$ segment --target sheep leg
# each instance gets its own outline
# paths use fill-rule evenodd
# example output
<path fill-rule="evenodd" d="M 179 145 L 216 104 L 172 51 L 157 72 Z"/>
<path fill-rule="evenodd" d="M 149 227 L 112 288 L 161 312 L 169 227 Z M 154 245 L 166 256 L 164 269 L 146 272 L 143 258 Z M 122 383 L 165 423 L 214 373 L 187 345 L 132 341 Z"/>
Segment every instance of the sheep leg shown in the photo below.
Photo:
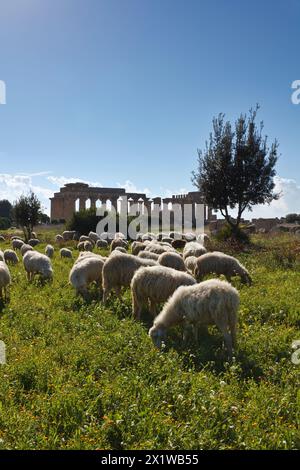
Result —
<path fill-rule="evenodd" d="M 132 293 L 132 297 L 133 313 L 133 317 L 138 321 L 140 320 L 141 312 L 141 308 L 138 301 L 137 300 L 136 296 L 133 294 Z"/>
<path fill-rule="evenodd" d="M 228 330 L 228 327 L 222 324 L 217 324 L 217 326 L 223 335 L 225 344 L 228 354 L 229 359 L 231 362 L 232 358 L 232 352 L 233 354 L 232 347 L 232 339 L 231 335 Z"/>
<path fill-rule="evenodd" d="M 103 304 L 106 304 L 109 294 L 111 289 L 109 288 L 104 288 L 103 291 Z"/>
<path fill-rule="evenodd" d="M 150 300 L 150 312 L 153 318 L 155 318 L 157 315 L 156 303 L 154 301 Z"/>

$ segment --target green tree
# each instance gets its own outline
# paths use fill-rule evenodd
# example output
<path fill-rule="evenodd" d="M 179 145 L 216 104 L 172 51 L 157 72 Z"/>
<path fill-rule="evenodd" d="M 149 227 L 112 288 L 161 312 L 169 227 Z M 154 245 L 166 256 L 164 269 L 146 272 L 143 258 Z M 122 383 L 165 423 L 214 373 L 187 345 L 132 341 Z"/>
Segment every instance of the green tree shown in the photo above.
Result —
<path fill-rule="evenodd" d="M 1 218 L 10 219 L 11 221 L 12 215 L 12 205 L 8 200 L 4 199 L 2 200 L 0 200 L 0 216 Z"/>
<path fill-rule="evenodd" d="M 194 184 L 202 194 L 207 204 L 220 211 L 232 230 L 233 234 L 237 234 L 243 213 L 246 209 L 251 211 L 253 205 L 269 203 L 279 198 L 280 194 L 274 193 L 274 185 L 275 167 L 278 157 L 278 144 L 276 140 L 269 149 L 267 142 L 267 137 L 262 135 L 263 123 L 257 126 L 256 119 L 258 107 L 254 110 L 250 110 L 248 115 L 241 114 L 235 123 L 233 131 L 230 121 L 225 121 L 225 115 L 221 114 L 213 120 L 213 129 L 204 151 L 198 150 L 198 168 L 192 175 L 192 180 Z M 235 209 L 237 213 L 235 220 L 230 216 L 229 211 Z"/>
<path fill-rule="evenodd" d="M 31 238 L 31 234 L 35 225 L 39 222 L 41 214 L 41 204 L 39 200 L 35 194 L 31 191 L 27 196 L 23 195 L 14 203 L 13 209 L 14 219 L 17 225 L 23 228 L 24 235 L 26 242 Z"/>

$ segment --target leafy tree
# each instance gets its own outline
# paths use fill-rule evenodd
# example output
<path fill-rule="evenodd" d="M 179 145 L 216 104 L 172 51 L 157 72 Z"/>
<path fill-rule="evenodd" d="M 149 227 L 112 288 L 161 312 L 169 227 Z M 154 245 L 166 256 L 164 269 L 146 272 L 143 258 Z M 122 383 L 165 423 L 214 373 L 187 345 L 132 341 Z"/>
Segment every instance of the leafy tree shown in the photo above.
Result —
<path fill-rule="evenodd" d="M 9 218 L 5 217 L 0 217 L 0 228 L 1 230 L 5 230 L 11 227 L 11 220 Z"/>
<path fill-rule="evenodd" d="M 296 223 L 300 223 L 300 214 L 293 213 L 286 215 L 286 221 L 287 223 L 291 223 L 295 224 Z"/>
<path fill-rule="evenodd" d="M 28 196 L 22 195 L 15 203 L 13 207 L 14 219 L 17 225 L 22 226 L 24 234 L 26 240 L 30 239 L 33 228 L 39 222 L 41 213 L 41 204 L 39 200 L 35 194 L 31 190 Z"/>
<path fill-rule="evenodd" d="M 0 217 L 2 218 L 11 219 L 12 217 L 12 205 L 8 200 L 4 199 L 2 200 L 0 200 Z"/>
<path fill-rule="evenodd" d="M 269 149 L 267 142 L 267 137 L 262 135 L 263 123 L 257 126 L 256 119 L 258 107 L 254 110 L 250 110 L 249 115 L 241 114 L 235 123 L 233 131 L 230 121 L 225 121 L 225 115 L 221 114 L 213 120 L 213 129 L 204 151 L 198 150 L 198 169 L 193 173 L 192 180 L 195 185 L 202 193 L 207 204 L 220 211 L 234 233 L 238 232 L 243 212 L 247 209 L 251 211 L 253 205 L 269 203 L 279 198 L 280 194 L 274 193 L 274 185 L 275 167 L 278 157 L 278 144 L 276 140 Z M 230 209 L 237 209 L 237 215 L 234 220 L 229 213 Z"/>

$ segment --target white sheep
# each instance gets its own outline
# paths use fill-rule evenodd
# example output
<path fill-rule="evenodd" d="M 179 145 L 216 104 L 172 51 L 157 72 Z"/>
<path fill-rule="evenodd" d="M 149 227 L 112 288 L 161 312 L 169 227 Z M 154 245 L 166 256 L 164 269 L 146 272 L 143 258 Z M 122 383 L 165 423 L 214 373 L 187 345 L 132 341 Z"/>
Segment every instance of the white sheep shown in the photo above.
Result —
<path fill-rule="evenodd" d="M 207 251 L 202 244 L 193 241 L 186 243 L 186 244 L 183 250 L 183 258 L 184 260 L 190 256 L 194 256 L 198 257 L 206 253 Z"/>
<path fill-rule="evenodd" d="M 103 302 L 105 303 L 110 292 L 114 290 L 119 298 L 120 298 L 122 287 L 129 287 L 135 272 L 141 267 L 157 265 L 155 261 L 146 259 L 142 259 L 133 255 L 116 252 L 108 258 L 108 260 L 104 263 L 102 276 L 103 282 Z"/>
<path fill-rule="evenodd" d="M 76 231 L 64 231 L 62 235 L 64 241 L 68 241 L 73 240 L 74 236 L 76 233 Z"/>
<path fill-rule="evenodd" d="M 208 234 L 204 233 L 202 233 L 197 236 L 197 241 L 203 245 L 206 249 L 210 249 L 211 247 L 211 240 Z"/>
<path fill-rule="evenodd" d="M 81 259 L 86 259 L 90 257 L 98 258 L 104 262 L 105 262 L 107 258 L 95 253 L 86 251 L 88 252 L 83 251 L 85 252 L 81 252 L 76 260 L 75 259 L 74 265 L 77 264 L 83 260 Z"/>
<path fill-rule="evenodd" d="M 114 251 L 120 252 L 123 253 L 127 253 L 127 250 L 123 247 L 117 246 L 119 247 L 116 247 Z"/>
<path fill-rule="evenodd" d="M 126 240 L 126 236 L 121 232 L 116 232 L 115 235 L 115 237 L 113 238 L 118 239 L 118 238 L 121 239 Z"/>
<path fill-rule="evenodd" d="M 84 251 L 89 251 L 89 252 L 93 251 L 94 246 L 92 241 L 88 240 L 87 240 L 85 241 L 84 242 Z"/>
<path fill-rule="evenodd" d="M 155 243 L 151 243 L 146 246 L 145 251 L 147 251 L 161 255 L 159 254 L 161 254 L 168 251 L 175 251 L 172 247 Z"/>
<path fill-rule="evenodd" d="M 75 289 L 77 295 L 80 294 L 84 296 L 88 293 L 88 287 L 92 282 L 96 282 L 102 294 L 102 273 L 104 262 L 99 255 L 93 255 L 88 256 L 84 256 L 74 264 L 70 272 L 69 281 Z"/>
<path fill-rule="evenodd" d="M 79 239 L 79 242 L 91 241 L 92 240 L 88 237 L 90 236 L 82 235 L 81 235 Z"/>
<path fill-rule="evenodd" d="M 163 338 L 167 330 L 171 327 L 180 324 L 188 325 L 197 331 L 200 325 L 216 325 L 223 334 L 227 350 L 230 358 L 232 357 L 232 348 L 236 346 L 236 336 L 237 316 L 239 305 L 239 295 L 236 289 L 228 283 L 217 279 L 212 279 L 201 283 L 190 286 L 182 286 L 178 288 L 164 306 L 161 312 L 155 319 L 152 327 L 149 331 L 149 335 L 156 346 L 160 347 Z"/>
<path fill-rule="evenodd" d="M 10 272 L 5 262 L 4 261 L 0 261 L 0 298 L 3 299 L 7 300 L 8 294 L 8 288 L 11 283 L 11 279 Z"/>
<path fill-rule="evenodd" d="M 160 255 L 158 254 L 147 251 L 140 251 L 138 254 L 138 258 L 154 260 L 155 261 L 157 261 Z"/>
<path fill-rule="evenodd" d="M 15 251 L 8 249 L 7 248 L 4 252 L 4 259 L 5 263 L 17 264 L 19 261 L 19 259 Z"/>
<path fill-rule="evenodd" d="M 39 243 L 40 245 L 40 240 L 32 238 L 32 239 L 29 240 L 28 243 L 30 246 L 34 247 L 38 245 Z"/>
<path fill-rule="evenodd" d="M 88 235 L 88 238 L 94 242 L 96 244 L 99 239 L 100 241 L 100 236 L 95 232 L 90 231 Z"/>
<path fill-rule="evenodd" d="M 21 240 L 19 239 L 16 239 L 12 240 L 12 248 L 15 250 L 20 250 L 21 248 L 24 244 L 25 243 Z"/>
<path fill-rule="evenodd" d="M 50 257 L 48 258 L 53 258 L 54 252 L 54 247 L 52 245 L 48 244 L 45 249 L 45 252 L 46 256 Z"/>
<path fill-rule="evenodd" d="M 80 241 L 77 245 L 77 249 L 80 251 L 84 251 L 84 243 L 85 243 L 83 240 L 81 243 Z"/>
<path fill-rule="evenodd" d="M 181 256 L 177 253 L 170 252 L 166 252 L 161 254 L 158 259 L 158 262 L 160 265 L 169 267 L 179 271 L 185 271 L 187 270 L 184 262 Z"/>
<path fill-rule="evenodd" d="M 131 246 L 131 250 L 133 255 L 138 255 L 140 251 L 141 251 L 145 250 L 146 246 L 144 243 L 138 241 L 134 241 Z"/>
<path fill-rule="evenodd" d="M 190 271 L 193 275 L 196 267 L 197 261 L 198 258 L 195 256 L 188 256 L 184 261 L 186 267 L 188 271 Z"/>
<path fill-rule="evenodd" d="M 27 244 L 23 244 L 21 247 L 20 251 L 21 251 L 22 256 L 24 256 L 26 252 L 31 251 L 33 251 L 33 247 L 31 245 Z"/>
<path fill-rule="evenodd" d="M 250 276 L 248 272 L 244 266 L 235 258 L 231 256 L 225 254 L 221 252 L 212 252 L 201 256 L 197 259 L 197 263 L 194 273 L 196 277 L 200 282 L 206 274 L 215 274 L 220 275 L 222 274 L 226 277 L 227 281 L 231 282 L 231 277 L 236 276 L 240 276 L 242 282 L 251 285 L 252 281 Z"/>
<path fill-rule="evenodd" d="M 61 248 L 60 251 L 60 258 L 71 258 L 72 260 L 73 256 L 72 251 L 70 249 L 66 248 Z"/>
<path fill-rule="evenodd" d="M 187 242 L 191 242 L 196 240 L 196 235 L 193 233 L 187 232 L 189 233 L 186 233 L 183 235 L 185 239 Z"/>
<path fill-rule="evenodd" d="M 151 267 L 140 268 L 135 274 L 131 282 L 131 288 L 133 307 L 133 314 L 136 319 L 140 319 L 140 317 L 143 305 L 147 305 L 150 301 L 150 311 L 153 317 L 155 317 L 157 313 L 156 308 L 157 304 L 164 302 L 170 297 L 179 286 L 186 285 L 190 286 L 196 283 L 195 279 L 190 275 L 165 266 L 155 266 Z"/>
<path fill-rule="evenodd" d="M 99 239 L 98 241 L 97 239 L 96 246 L 96 247 L 100 249 L 103 248 L 108 248 L 108 242 L 105 240 Z"/>
<path fill-rule="evenodd" d="M 110 251 L 112 252 L 114 250 L 118 247 L 122 247 L 127 249 L 128 245 L 127 241 L 121 238 L 114 238 L 116 239 L 112 240 L 110 247 Z"/>
<path fill-rule="evenodd" d="M 51 262 L 47 256 L 40 253 L 36 251 L 29 251 L 25 253 L 23 258 L 23 262 L 25 270 L 26 271 L 28 280 L 31 281 L 37 273 L 41 276 L 43 280 L 52 280 L 53 276 L 53 272 Z"/>
<path fill-rule="evenodd" d="M 60 244 L 65 241 L 64 240 L 64 239 L 62 235 L 58 234 L 55 236 L 55 242 Z"/>

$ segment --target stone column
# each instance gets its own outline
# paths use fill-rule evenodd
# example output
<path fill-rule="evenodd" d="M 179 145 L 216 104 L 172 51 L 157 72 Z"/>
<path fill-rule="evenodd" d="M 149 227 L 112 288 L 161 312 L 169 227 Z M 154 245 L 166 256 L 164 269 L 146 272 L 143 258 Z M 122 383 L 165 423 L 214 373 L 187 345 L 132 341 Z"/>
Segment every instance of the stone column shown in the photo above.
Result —
<path fill-rule="evenodd" d="M 91 203 L 91 207 L 92 209 L 96 209 L 96 199 L 95 197 L 91 198 L 93 197 L 90 198 Z"/>
<path fill-rule="evenodd" d="M 80 197 L 79 200 L 79 209 L 80 211 L 85 210 L 85 206 L 86 198 L 84 197 Z"/>

